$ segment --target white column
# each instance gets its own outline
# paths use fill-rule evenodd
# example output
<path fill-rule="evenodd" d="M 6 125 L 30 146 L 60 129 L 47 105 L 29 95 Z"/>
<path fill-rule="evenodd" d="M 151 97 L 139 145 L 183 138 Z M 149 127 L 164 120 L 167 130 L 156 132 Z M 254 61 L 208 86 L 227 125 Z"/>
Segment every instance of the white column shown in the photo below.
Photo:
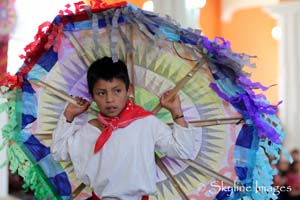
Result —
<path fill-rule="evenodd" d="M 279 113 L 284 129 L 287 134 L 284 145 L 288 151 L 294 148 L 300 148 L 300 75 L 300 5 L 300 1 L 290 1 L 271 6 L 266 7 L 266 10 L 278 19 L 279 25 L 281 29 L 282 33 L 279 43 L 279 96 L 283 102 L 279 109 L 280 113 Z"/>
<path fill-rule="evenodd" d="M 197 4 L 190 2 L 192 0 L 153 0 L 154 6 L 154 13 L 159 13 L 161 17 L 162 16 L 168 15 L 177 22 L 184 28 L 188 28 L 199 29 L 198 26 L 199 26 L 198 21 L 199 16 L 200 12 L 200 4 L 198 8 Z"/>
<path fill-rule="evenodd" d="M 9 196 L 8 195 L 8 169 L 6 165 L 5 167 L 1 168 L 0 171 L 0 198 Z M 2 136 L 2 128 L 7 122 L 7 114 L 5 113 L 0 113 L 0 143 L 1 145 L 3 141 Z M 6 152 L 7 148 L 5 148 L 0 151 L 0 164 L 2 164 L 6 159 Z M 4 102 L 0 95 L 0 104 Z"/>

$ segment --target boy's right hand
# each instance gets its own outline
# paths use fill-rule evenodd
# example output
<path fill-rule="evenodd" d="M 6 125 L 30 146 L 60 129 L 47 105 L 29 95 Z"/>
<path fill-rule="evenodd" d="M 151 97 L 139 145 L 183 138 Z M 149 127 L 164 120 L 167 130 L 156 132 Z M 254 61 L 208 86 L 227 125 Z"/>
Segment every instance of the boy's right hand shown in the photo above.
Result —
<path fill-rule="evenodd" d="M 90 104 L 89 102 L 81 97 L 74 97 L 74 99 L 77 103 L 79 105 L 76 105 L 69 103 L 66 108 L 64 112 L 64 116 L 66 117 L 67 122 L 72 122 L 76 116 L 77 116 L 83 113 L 89 108 Z"/>

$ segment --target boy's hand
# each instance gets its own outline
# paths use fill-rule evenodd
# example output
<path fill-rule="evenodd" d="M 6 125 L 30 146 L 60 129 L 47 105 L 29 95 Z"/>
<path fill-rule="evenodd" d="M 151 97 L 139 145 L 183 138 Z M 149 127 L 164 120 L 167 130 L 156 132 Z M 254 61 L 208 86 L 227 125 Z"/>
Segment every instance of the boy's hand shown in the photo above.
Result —
<path fill-rule="evenodd" d="M 180 100 L 179 95 L 175 95 L 171 98 L 169 100 L 169 97 L 170 91 L 166 91 L 161 97 L 160 100 L 161 106 L 165 108 L 171 112 L 173 115 L 173 113 L 175 114 L 182 115 L 181 103 Z"/>
<path fill-rule="evenodd" d="M 67 105 L 67 106 L 64 112 L 64 116 L 65 116 L 68 122 L 72 122 L 76 116 L 77 116 L 83 113 L 87 110 L 90 105 L 90 103 L 86 100 L 81 97 L 76 97 L 74 98 L 78 105 L 71 104 L 71 103 Z"/>
<path fill-rule="evenodd" d="M 165 108 L 171 112 L 173 119 L 175 122 L 183 127 L 188 127 L 188 125 L 184 118 L 183 113 L 181 106 L 181 102 L 179 96 L 177 94 L 170 98 L 169 99 L 170 91 L 168 91 L 164 93 L 160 99 L 161 106 Z"/>

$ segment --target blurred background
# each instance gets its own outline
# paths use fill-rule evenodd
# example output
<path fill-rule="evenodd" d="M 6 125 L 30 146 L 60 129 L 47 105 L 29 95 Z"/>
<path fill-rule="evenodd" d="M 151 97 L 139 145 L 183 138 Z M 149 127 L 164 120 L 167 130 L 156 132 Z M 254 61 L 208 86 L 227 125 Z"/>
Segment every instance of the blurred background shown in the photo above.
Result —
<path fill-rule="evenodd" d="M 202 34 L 213 40 L 218 36 L 230 41 L 233 52 L 245 53 L 256 57 L 251 60 L 256 64 L 256 68 L 245 68 L 246 71 L 252 73 L 251 80 L 260 83 L 271 88 L 264 93 L 271 104 L 277 105 L 281 101 L 278 114 L 286 134 L 284 145 L 289 153 L 300 147 L 300 124 L 299 117 L 300 109 L 299 105 L 300 99 L 300 18 L 300 0 L 294 0 L 206 0 L 128 0 L 128 2 L 138 7 L 164 15 L 169 15 L 183 27 L 202 30 Z M 0 0 L 0 81 L 5 72 L 16 73 L 17 69 L 21 66 L 23 61 L 19 56 L 25 54 L 23 47 L 32 42 L 40 24 L 46 21 L 52 21 L 60 10 L 64 10 L 66 4 L 80 1 L 78 0 Z M 10 174 L 6 168 L 1 168 L 0 173 L 0 198 L 7 199 L 8 193 L 12 197 L 18 197 L 22 199 L 32 199 L 30 192 L 24 195 L 21 188 L 22 182 L 18 176 Z M 6 158 L 6 154 L 0 151 L 1 164 Z M 6 116 L 1 115 L 1 127 L 5 124 Z M 107 3 L 120 2 L 113 0 L 106 0 Z"/>

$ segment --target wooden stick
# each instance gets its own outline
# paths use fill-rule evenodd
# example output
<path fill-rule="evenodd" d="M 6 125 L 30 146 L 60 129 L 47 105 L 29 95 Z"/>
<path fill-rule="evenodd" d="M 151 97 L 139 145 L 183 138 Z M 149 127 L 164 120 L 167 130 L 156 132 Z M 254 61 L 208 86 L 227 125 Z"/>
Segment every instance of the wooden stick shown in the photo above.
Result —
<path fill-rule="evenodd" d="M 232 118 L 228 118 L 214 119 L 202 120 L 192 121 L 188 121 L 188 123 L 193 125 L 197 127 L 203 127 L 219 125 L 230 124 L 235 124 L 242 120 L 244 120 L 240 117 L 236 117 Z M 35 136 L 42 140 L 52 139 L 52 132 L 50 131 L 46 131 L 48 132 L 37 132 L 33 134 Z M 171 126 L 174 124 L 172 123 L 168 123 L 169 126 Z"/>
<path fill-rule="evenodd" d="M 183 77 L 170 92 L 166 100 L 167 101 L 175 96 L 178 92 L 186 83 L 186 82 L 190 80 L 193 76 L 199 69 L 199 63 L 197 62 L 194 66 L 190 71 L 190 72 L 187 73 L 186 76 Z M 151 111 L 155 114 L 162 108 L 160 103 Z"/>
<path fill-rule="evenodd" d="M 182 199 L 188 199 L 187 196 L 182 189 L 175 179 L 169 171 L 168 169 L 160 159 L 156 153 L 155 154 L 155 158 L 156 162 L 160 168 L 168 178 Z M 199 67 L 199 63 L 197 62 L 187 75 L 181 79 L 171 91 L 167 99 L 166 99 L 167 101 L 176 95 L 178 92 L 191 77 L 198 71 Z M 162 108 L 162 107 L 160 103 L 151 111 L 155 114 Z"/>
<path fill-rule="evenodd" d="M 203 127 L 219 125 L 232 124 L 236 124 L 240 123 L 243 119 L 241 116 L 239 117 L 226 118 L 212 119 L 202 120 L 188 121 L 188 123 L 193 125 L 197 127 Z M 168 125 L 173 125 L 173 123 L 168 123 Z"/>
<path fill-rule="evenodd" d="M 32 82 L 31 80 L 31 83 L 35 84 L 42 87 L 47 90 L 51 92 L 62 99 L 68 102 L 69 103 L 73 104 L 79 107 L 80 107 L 74 99 L 67 94 L 62 91 L 61 91 L 46 83 L 42 81 L 36 82 Z M 94 109 L 90 107 L 89 107 L 87 111 L 92 114 L 97 116 L 99 112 Z"/>
<path fill-rule="evenodd" d="M 49 133 L 47 132 L 43 133 L 34 133 L 33 135 L 39 139 L 40 140 L 48 140 L 52 139 L 52 132 Z"/>
<path fill-rule="evenodd" d="M 69 162 L 65 167 L 64 165 L 64 170 L 68 170 L 67 169 L 72 167 L 73 166 L 72 162 Z"/>
<path fill-rule="evenodd" d="M 230 179 L 229 178 L 222 175 L 223 174 L 218 173 L 211 169 L 193 160 L 187 159 L 189 160 L 181 160 L 193 168 L 202 173 L 209 176 L 221 181 L 222 181 L 230 186 L 234 186 L 234 181 Z"/>
<path fill-rule="evenodd" d="M 81 183 L 72 193 L 72 199 L 75 199 L 86 186 L 84 183 Z"/>
<path fill-rule="evenodd" d="M 132 102 L 134 102 L 135 92 L 135 83 L 134 66 L 134 56 L 133 52 L 129 52 L 131 53 L 127 53 L 127 67 L 129 70 L 130 79 L 132 92 L 133 97 L 130 96 L 130 100 L 131 98 Z M 133 26 L 131 25 L 126 26 L 126 28 L 130 30 L 128 30 L 130 41 L 132 44 L 132 46 L 134 46 L 134 42 L 133 37 L 134 36 L 133 31 Z"/>
<path fill-rule="evenodd" d="M 66 37 L 67 37 L 76 51 L 78 55 L 82 58 L 85 63 L 85 64 L 87 67 L 91 65 L 90 64 L 96 59 L 91 57 L 90 56 L 90 55 L 80 43 L 77 39 L 76 36 L 74 36 L 73 32 L 67 33 L 65 32 Z"/>
<path fill-rule="evenodd" d="M 157 164 L 163 172 L 168 178 L 171 183 L 174 187 L 180 196 L 183 200 L 188 200 L 188 197 L 187 196 L 182 189 L 168 169 L 161 160 L 158 156 L 158 155 L 155 154 L 155 160 Z"/>

